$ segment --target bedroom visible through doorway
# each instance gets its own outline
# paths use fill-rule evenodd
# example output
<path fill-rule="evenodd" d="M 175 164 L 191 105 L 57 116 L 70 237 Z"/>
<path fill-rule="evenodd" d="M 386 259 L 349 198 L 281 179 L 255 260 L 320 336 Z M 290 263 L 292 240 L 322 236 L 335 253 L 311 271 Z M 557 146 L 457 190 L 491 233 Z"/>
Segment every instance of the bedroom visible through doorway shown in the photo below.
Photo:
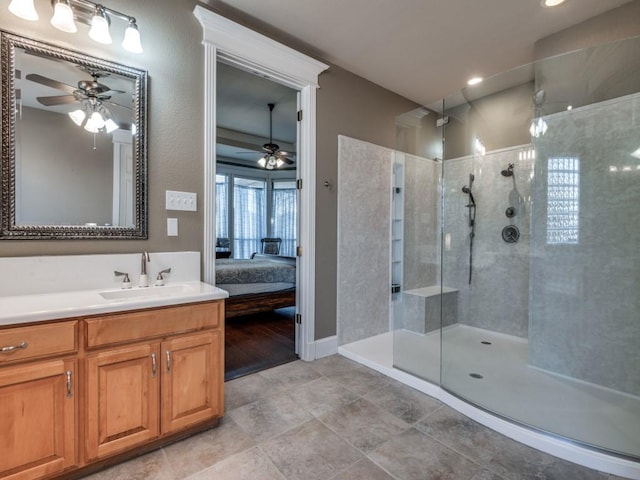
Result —
<path fill-rule="evenodd" d="M 217 286 L 228 291 L 230 296 L 226 303 L 225 378 L 229 379 L 275 366 L 296 359 L 296 308 L 298 224 L 299 198 L 297 186 L 297 113 L 298 91 L 223 63 L 217 62 L 217 107 L 215 219 L 216 231 L 215 273 Z"/>

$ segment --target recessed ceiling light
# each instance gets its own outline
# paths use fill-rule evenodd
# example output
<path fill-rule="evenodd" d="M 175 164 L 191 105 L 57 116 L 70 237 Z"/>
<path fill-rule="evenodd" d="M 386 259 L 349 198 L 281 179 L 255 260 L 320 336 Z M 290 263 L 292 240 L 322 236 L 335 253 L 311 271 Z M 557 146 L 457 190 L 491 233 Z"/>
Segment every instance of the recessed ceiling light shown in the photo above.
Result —
<path fill-rule="evenodd" d="M 484 78 L 480 77 L 473 77 L 467 81 L 467 84 L 470 86 L 478 84 L 482 82 Z"/>
<path fill-rule="evenodd" d="M 554 7 L 564 3 L 565 0 L 542 0 L 542 6 L 547 7 Z"/>

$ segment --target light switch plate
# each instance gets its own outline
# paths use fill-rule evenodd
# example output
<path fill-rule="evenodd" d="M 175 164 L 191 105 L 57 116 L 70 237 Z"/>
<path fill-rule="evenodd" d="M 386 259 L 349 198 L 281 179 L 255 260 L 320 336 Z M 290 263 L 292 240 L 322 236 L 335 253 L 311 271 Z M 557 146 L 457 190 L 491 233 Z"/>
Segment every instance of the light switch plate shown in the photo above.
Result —
<path fill-rule="evenodd" d="M 176 218 L 167 218 L 167 235 L 170 236 L 178 236 L 178 219 Z"/>
<path fill-rule="evenodd" d="M 166 190 L 166 210 L 197 211 L 197 193 L 174 191 Z"/>

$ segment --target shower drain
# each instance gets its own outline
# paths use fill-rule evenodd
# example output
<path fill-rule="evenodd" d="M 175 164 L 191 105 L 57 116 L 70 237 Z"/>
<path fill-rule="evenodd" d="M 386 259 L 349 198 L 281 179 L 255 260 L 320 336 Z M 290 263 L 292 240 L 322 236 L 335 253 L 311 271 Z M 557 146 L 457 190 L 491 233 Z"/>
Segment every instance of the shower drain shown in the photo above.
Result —
<path fill-rule="evenodd" d="M 493 342 L 485 341 L 481 341 L 481 344 L 487 345 L 491 345 L 492 343 Z"/>
<path fill-rule="evenodd" d="M 480 379 L 484 378 L 483 375 L 476 373 L 470 373 L 469 376 L 475 379 Z"/>

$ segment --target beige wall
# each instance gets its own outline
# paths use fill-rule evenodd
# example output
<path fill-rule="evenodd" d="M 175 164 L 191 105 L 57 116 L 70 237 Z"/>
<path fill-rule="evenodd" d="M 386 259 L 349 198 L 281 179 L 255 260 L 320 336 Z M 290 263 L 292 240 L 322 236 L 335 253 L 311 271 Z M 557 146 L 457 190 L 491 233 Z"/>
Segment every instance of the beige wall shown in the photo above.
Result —
<path fill-rule="evenodd" d="M 197 2 L 193 0 L 141 0 L 134 2 L 123 0 L 109 0 L 106 6 L 135 16 L 138 21 L 145 51 L 142 55 L 130 54 L 122 49 L 116 37 L 111 47 L 98 45 L 83 34 L 70 35 L 58 31 L 49 24 L 50 8 L 46 1 L 35 2 L 42 19 L 34 23 L 18 19 L 6 11 L 7 2 L 1 3 L 0 28 L 12 32 L 148 70 L 149 74 L 148 141 L 149 239 L 137 241 L 116 240 L 104 241 L 0 241 L 0 256 L 14 256 L 155 251 L 203 250 L 203 216 L 202 211 L 203 189 L 203 133 L 201 125 L 203 114 L 203 49 L 201 45 L 202 29 L 191 12 Z M 318 193 L 316 279 L 316 339 L 336 334 L 336 192 L 322 187 L 323 182 L 328 178 L 335 184 L 337 173 L 337 137 L 339 133 L 390 147 L 394 146 L 394 119 L 396 115 L 415 107 L 413 103 L 332 65 L 329 71 L 321 75 L 318 95 L 317 162 Z M 198 196 L 198 212 L 165 212 L 164 197 L 166 189 L 196 192 Z M 178 217 L 179 221 L 179 237 L 166 237 L 166 216 Z M 230 11 L 222 13 L 243 24 L 241 13 Z M 305 47 L 285 41 L 295 49 Z M 87 27 L 79 26 L 80 32 L 85 32 Z"/>

